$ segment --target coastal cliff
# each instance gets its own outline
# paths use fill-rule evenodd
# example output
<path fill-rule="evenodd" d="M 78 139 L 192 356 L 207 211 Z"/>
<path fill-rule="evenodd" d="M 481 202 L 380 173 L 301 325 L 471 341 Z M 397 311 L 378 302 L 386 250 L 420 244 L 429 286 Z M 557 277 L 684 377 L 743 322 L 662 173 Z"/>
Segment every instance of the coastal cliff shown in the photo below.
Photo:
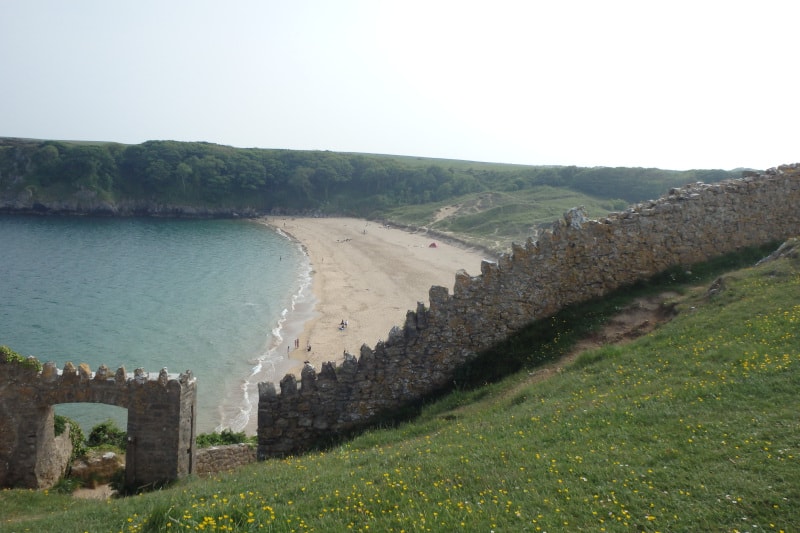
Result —
<path fill-rule="evenodd" d="M 95 191 L 82 190 L 60 198 L 48 199 L 39 198 L 28 188 L 14 195 L 0 195 L 0 213 L 13 214 L 52 215 L 128 216 L 143 216 L 193 218 L 220 218 L 255 217 L 264 214 L 252 208 L 209 207 L 205 206 L 173 204 L 151 200 L 128 200 L 112 201 L 101 198 Z"/>

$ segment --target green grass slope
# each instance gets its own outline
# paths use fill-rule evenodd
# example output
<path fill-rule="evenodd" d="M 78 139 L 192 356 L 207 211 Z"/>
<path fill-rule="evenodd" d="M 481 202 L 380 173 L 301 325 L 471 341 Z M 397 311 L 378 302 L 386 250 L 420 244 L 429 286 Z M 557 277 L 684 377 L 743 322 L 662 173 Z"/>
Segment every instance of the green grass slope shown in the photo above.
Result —
<path fill-rule="evenodd" d="M 554 221 L 560 219 L 566 211 L 573 207 L 584 206 L 590 218 L 599 218 L 611 212 L 627 208 L 628 204 L 623 200 L 598 199 L 563 187 L 537 186 L 528 189 L 511 192 L 496 191 L 471 194 L 442 202 L 405 206 L 392 209 L 381 215 L 389 222 L 408 226 L 425 228 L 470 244 L 479 246 L 495 253 L 509 252 L 513 242 L 522 244 L 530 237 L 535 237 L 538 231 L 551 226 Z"/>
<path fill-rule="evenodd" d="M 797 392 L 800 382 L 800 259 L 796 256 L 725 274 L 718 281 L 697 286 L 670 286 L 678 314 L 671 322 L 631 342 L 585 352 L 548 379 L 528 369 L 498 383 L 470 391 L 461 390 L 425 407 L 418 419 L 394 428 L 374 430 L 328 451 L 260 463 L 209 479 L 190 479 L 158 492 L 98 503 L 82 501 L 54 492 L 14 490 L 0 491 L 0 531 L 282 531 L 800 531 L 800 402 Z"/>

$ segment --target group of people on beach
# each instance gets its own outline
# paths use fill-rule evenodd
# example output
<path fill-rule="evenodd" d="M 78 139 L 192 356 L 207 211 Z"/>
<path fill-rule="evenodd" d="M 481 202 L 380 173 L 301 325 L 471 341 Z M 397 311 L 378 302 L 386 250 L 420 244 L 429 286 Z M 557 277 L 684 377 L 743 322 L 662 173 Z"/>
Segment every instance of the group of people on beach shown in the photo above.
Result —
<path fill-rule="evenodd" d="M 345 330 L 348 326 L 348 320 L 342 319 L 338 327 L 340 331 Z M 294 348 L 299 350 L 300 346 L 300 340 L 295 338 L 294 343 Z M 311 352 L 311 346 L 309 341 L 305 349 L 309 352 Z M 287 355 L 291 352 L 292 347 L 287 345 Z"/>
<path fill-rule="evenodd" d="M 300 344 L 300 340 L 299 339 L 295 339 L 294 344 L 295 349 L 299 349 Z M 308 342 L 306 348 L 309 353 L 311 351 L 311 347 L 310 342 Z M 287 347 L 287 353 L 291 352 L 291 347 Z"/>

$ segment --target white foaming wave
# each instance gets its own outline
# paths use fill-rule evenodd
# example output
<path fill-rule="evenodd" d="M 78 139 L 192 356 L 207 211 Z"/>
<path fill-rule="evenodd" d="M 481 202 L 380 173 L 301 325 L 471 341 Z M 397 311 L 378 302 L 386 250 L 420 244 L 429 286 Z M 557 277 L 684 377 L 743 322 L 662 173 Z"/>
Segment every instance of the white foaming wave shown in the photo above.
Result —
<path fill-rule="evenodd" d="M 216 431 L 221 431 L 227 428 L 235 432 L 243 431 L 248 426 L 252 413 L 257 407 L 257 395 L 253 395 L 250 391 L 256 391 L 258 382 L 266 380 L 274 380 L 276 371 L 276 363 L 280 358 L 278 349 L 282 344 L 282 338 L 281 334 L 282 326 L 286 319 L 287 313 L 285 309 L 277 327 L 272 329 L 273 335 L 271 347 L 260 356 L 250 361 L 251 367 L 248 375 L 239 381 L 236 406 L 226 412 L 221 412 L 222 422 L 217 426 Z"/>
<path fill-rule="evenodd" d="M 221 432 L 221 428 L 228 427 L 233 431 L 241 431 L 248 426 L 252 412 L 257 408 L 257 394 L 255 405 L 251 400 L 250 390 L 257 390 L 257 381 L 252 378 L 263 375 L 275 381 L 276 363 L 283 358 L 282 351 L 277 350 L 282 347 L 284 338 L 283 333 L 284 326 L 290 313 L 296 309 L 298 303 L 309 294 L 312 281 L 311 266 L 309 259 L 300 243 L 296 244 L 303 254 L 304 259 L 296 277 L 299 287 L 297 291 L 291 295 L 289 308 L 284 308 L 275 327 L 271 329 L 271 342 L 262 355 L 251 361 L 252 366 L 249 375 L 240 382 L 240 406 L 235 414 L 229 417 L 223 416 L 223 423 L 216 429 Z M 278 233 L 284 237 L 290 238 L 278 228 Z"/>
<path fill-rule="evenodd" d="M 277 348 L 281 345 L 280 339 L 275 340 L 276 345 L 270 349 L 258 359 L 256 364 L 251 368 L 248 376 L 240 381 L 239 389 L 240 393 L 239 400 L 239 406 L 234 415 L 228 414 L 226 424 L 231 430 L 236 432 L 244 430 L 249 424 L 252 413 L 257 407 L 257 395 L 251 395 L 251 391 L 256 391 L 258 382 L 263 381 L 275 380 L 276 374 L 276 360 L 280 359 Z M 250 399 L 254 396 L 253 400 Z"/>
<path fill-rule="evenodd" d="M 271 333 L 274 340 L 274 343 L 276 346 L 282 343 L 283 339 L 282 333 L 284 322 L 285 324 L 288 314 L 289 310 L 285 308 L 281 312 L 280 317 L 275 327 L 271 329 Z M 266 354 L 262 354 L 261 358 L 262 356 Z"/>
<path fill-rule="evenodd" d="M 292 296 L 292 310 L 300 298 L 305 295 L 311 284 L 312 278 L 312 270 L 310 260 L 303 246 L 295 240 L 296 246 L 301 253 L 303 258 L 300 267 L 297 271 L 298 289 Z"/>
<path fill-rule="evenodd" d="M 247 427 L 252 409 L 252 406 L 249 400 L 249 394 L 247 380 L 242 380 L 240 387 L 242 394 L 242 402 L 235 414 L 232 416 L 227 425 L 230 430 L 234 432 L 238 432 L 242 431 Z M 218 431 L 222 431 L 222 425 L 216 429 Z"/>

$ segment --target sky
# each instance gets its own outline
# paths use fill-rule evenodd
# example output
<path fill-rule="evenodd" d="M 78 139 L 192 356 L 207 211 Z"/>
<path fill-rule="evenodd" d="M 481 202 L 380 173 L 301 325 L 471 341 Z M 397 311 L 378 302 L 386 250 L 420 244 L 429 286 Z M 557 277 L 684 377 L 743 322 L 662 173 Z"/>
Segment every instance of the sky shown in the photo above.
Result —
<path fill-rule="evenodd" d="M 252 0 L 0 0 L 0 137 L 107 141 L 135 144 L 150 140 L 206 141 L 230 146 L 374 153 L 536 165 L 623 166 L 682 170 L 696 168 L 767 168 L 800 161 L 800 106 L 796 33 L 797 9 L 792 1 L 640 0 L 473 1 L 469 0 Z"/>

